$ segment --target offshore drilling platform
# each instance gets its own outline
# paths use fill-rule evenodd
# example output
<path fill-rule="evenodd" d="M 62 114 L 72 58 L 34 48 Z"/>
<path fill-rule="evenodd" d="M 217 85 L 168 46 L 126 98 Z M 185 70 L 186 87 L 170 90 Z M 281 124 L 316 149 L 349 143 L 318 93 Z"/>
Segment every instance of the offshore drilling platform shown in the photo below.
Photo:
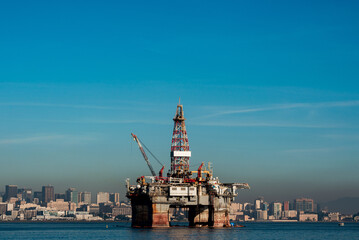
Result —
<path fill-rule="evenodd" d="M 174 126 L 170 153 L 171 161 L 171 169 L 165 178 L 163 175 L 164 165 L 157 176 L 151 165 L 138 137 L 132 133 L 132 138 L 136 141 L 145 160 L 150 169 L 152 176 L 142 176 L 138 178 L 136 185 L 130 185 L 128 178 L 127 181 L 127 197 L 131 200 L 132 212 L 132 227 L 170 227 L 170 216 L 169 212 L 170 208 L 175 208 L 180 207 L 188 209 L 188 219 L 190 227 L 200 227 L 204 226 L 213 227 L 230 227 L 229 215 L 231 203 L 237 195 L 236 189 L 249 189 L 248 183 L 221 183 L 218 178 L 213 176 L 213 172 L 209 164 L 206 170 L 203 162 L 196 171 L 190 171 L 189 166 L 189 159 L 191 156 L 183 111 L 183 106 L 179 103 L 177 106 L 176 114 L 174 118 Z"/>

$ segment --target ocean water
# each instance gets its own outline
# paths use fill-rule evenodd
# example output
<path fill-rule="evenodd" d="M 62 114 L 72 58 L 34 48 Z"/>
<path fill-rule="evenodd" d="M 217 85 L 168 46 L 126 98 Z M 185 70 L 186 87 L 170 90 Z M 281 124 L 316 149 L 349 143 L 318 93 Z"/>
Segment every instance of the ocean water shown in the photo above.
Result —
<path fill-rule="evenodd" d="M 152 239 L 156 240 L 167 239 L 244 239 L 252 240 L 259 239 L 323 239 L 327 240 L 350 239 L 359 239 L 359 223 L 346 223 L 342 228 L 336 223 L 244 223 L 245 228 L 233 228 L 219 229 L 197 228 L 175 227 L 164 229 L 135 229 L 131 228 L 129 223 L 31 223 L 6 223 L 2 222 L 0 225 L 0 239 L 79 239 L 83 240 L 100 239 L 106 240 L 107 239 Z"/>

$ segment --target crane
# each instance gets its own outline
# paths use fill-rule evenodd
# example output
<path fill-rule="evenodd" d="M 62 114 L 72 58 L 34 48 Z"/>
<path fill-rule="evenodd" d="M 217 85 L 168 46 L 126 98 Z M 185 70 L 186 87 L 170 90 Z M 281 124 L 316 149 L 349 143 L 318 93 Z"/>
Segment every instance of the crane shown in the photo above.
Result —
<path fill-rule="evenodd" d="M 133 138 L 135 142 L 136 141 L 143 156 L 147 164 L 150 169 L 151 172 L 153 176 L 156 176 L 156 174 L 152 167 L 152 166 L 149 161 L 147 156 L 140 142 L 140 141 L 137 136 L 132 133 L 131 134 Z"/>

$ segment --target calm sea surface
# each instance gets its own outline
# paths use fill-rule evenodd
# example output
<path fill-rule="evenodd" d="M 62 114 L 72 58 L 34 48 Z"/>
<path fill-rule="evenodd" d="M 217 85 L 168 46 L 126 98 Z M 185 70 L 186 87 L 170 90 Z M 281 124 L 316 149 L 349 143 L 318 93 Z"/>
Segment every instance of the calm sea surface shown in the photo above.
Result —
<path fill-rule="evenodd" d="M 359 223 L 345 223 L 345 226 L 339 227 L 337 223 L 245 223 L 246 228 L 237 228 L 219 229 L 175 227 L 168 229 L 132 229 L 128 223 L 0 223 L 0 239 L 79 239 L 83 240 L 98 239 L 153 239 L 157 240 L 166 239 L 254 239 L 323 239 L 327 240 L 336 239 L 359 239 Z"/>

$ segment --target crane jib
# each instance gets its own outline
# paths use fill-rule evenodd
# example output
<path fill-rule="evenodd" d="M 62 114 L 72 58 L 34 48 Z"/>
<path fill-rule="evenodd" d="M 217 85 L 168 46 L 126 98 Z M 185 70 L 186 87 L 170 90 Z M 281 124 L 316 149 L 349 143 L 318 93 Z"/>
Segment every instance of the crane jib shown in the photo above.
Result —
<path fill-rule="evenodd" d="M 156 176 L 156 174 L 152 167 L 152 165 L 151 165 L 145 152 L 137 136 L 131 133 L 131 134 L 133 138 L 137 143 L 142 154 L 150 170 L 152 175 L 155 176 Z"/>

